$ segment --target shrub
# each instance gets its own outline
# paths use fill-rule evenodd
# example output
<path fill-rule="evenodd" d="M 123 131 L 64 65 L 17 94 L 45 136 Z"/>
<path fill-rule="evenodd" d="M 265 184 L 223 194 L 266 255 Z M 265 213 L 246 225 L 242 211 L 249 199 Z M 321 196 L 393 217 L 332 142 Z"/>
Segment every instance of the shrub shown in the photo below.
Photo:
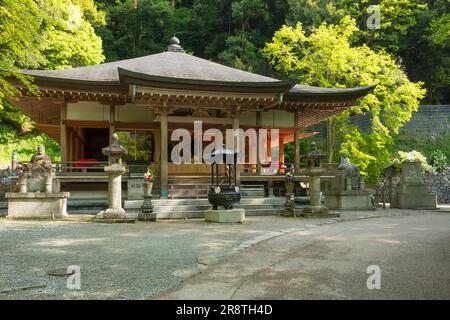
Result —
<path fill-rule="evenodd" d="M 392 160 L 392 164 L 399 170 L 401 169 L 401 164 L 405 162 L 420 162 L 422 170 L 423 171 L 428 173 L 432 173 L 436 171 L 435 170 L 429 163 L 428 165 L 427 159 L 423 154 L 417 151 L 414 150 L 410 152 L 398 151 L 397 153 Z"/>
<path fill-rule="evenodd" d="M 442 151 L 438 150 L 437 150 L 433 152 L 431 156 L 430 163 L 434 168 L 436 171 L 440 172 L 446 168 L 447 164 L 447 157 Z"/>

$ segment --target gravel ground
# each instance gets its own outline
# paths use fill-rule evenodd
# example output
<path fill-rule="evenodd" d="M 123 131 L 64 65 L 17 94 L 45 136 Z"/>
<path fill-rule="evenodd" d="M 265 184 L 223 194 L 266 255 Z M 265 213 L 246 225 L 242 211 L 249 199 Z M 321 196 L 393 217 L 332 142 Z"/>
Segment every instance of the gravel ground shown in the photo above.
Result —
<path fill-rule="evenodd" d="M 298 228 L 307 228 L 312 225 L 383 216 L 414 215 L 430 214 L 430 211 L 397 210 L 393 209 L 364 212 L 347 212 L 341 214 L 341 218 L 331 219 L 313 219 L 270 217 L 251 217 L 243 224 L 216 224 L 206 223 L 202 220 L 176 220 L 153 223 L 138 222 L 134 224 L 105 224 L 81 221 L 83 217 L 74 217 L 75 221 L 24 221 L 0 219 L 0 299 L 143 299 L 162 292 L 177 285 L 186 278 L 207 267 L 197 264 L 197 257 L 207 257 L 209 261 L 215 261 L 266 239 L 288 233 Z M 81 290 L 70 290 L 66 288 L 67 276 L 50 276 L 46 272 L 65 269 L 70 265 L 77 265 L 81 267 Z M 18 288 L 42 286 L 41 288 Z"/>

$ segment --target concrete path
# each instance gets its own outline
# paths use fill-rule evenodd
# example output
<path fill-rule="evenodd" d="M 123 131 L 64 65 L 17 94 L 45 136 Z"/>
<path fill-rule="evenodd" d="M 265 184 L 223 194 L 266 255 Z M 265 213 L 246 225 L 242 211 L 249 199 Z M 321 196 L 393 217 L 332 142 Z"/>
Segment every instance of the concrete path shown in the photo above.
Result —
<path fill-rule="evenodd" d="M 143 299 L 178 285 L 185 279 L 203 270 L 208 266 L 198 263 L 198 259 L 209 265 L 231 254 L 243 250 L 264 239 L 291 232 L 293 228 L 302 228 L 306 224 L 317 223 L 325 220 L 283 218 L 275 216 L 259 217 L 249 217 L 244 224 L 220 224 L 206 223 L 203 219 L 187 220 L 168 220 L 155 223 L 138 222 L 134 224 L 110 224 L 86 222 L 93 217 L 74 215 L 63 221 L 33 221 L 0 219 L 0 300 L 5 299 Z M 67 277 L 61 272 L 71 265 L 79 266 L 81 270 L 81 290 L 69 290 L 66 285 Z M 380 210 L 372 212 L 355 212 L 343 215 L 347 219 L 372 215 L 394 214 L 394 212 Z M 60 274 L 56 276 L 47 273 Z"/>
<path fill-rule="evenodd" d="M 244 250 L 226 258 L 220 263 L 187 280 L 177 287 L 154 297 L 156 299 L 439 299 L 450 299 L 450 213 L 441 210 L 441 212 L 431 212 L 406 216 L 386 217 L 323 225 L 307 224 L 304 230 L 295 231 L 259 242 Z M 380 280 L 381 290 L 368 290 L 367 285 L 367 268 L 372 265 L 379 266 L 381 273 Z"/>
<path fill-rule="evenodd" d="M 396 217 L 429 215 L 430 211 L 392 210 L 361 212 L 343 212 L 340 219 L 307 219 L 270 216 L 264 217 L 251 217 L 243 224 L 213 224 L 198 220 L 177 220 L 154 223 L 118 224 L 114 225 L 87 222 L 89 217 L 75 215 L 64 221 L 17 221 L 0 218 L 0 300 L 5 299 L 143 299 L 154 296 L 179 285 L 186 279 L 196 275 L 205 276 L 217 268 L 213 264 L 219 262 L 219 267 L 246 252 L 252 253 L 260 246 L 276 241 L 288 242 L 299 237 L 296 242 L 304 240 L 304 236 L 297 233 L 305 230 L 310 232 L 319 225 L 324 224 L 319 230 L 340 228 L 354 219 L 370 222 L 385 216 Z M 273 255 L 274 260 L 278 255 L 263 246 L 262 254 L 232 272 L 243 272 L 244 278 L 249 271 L 265 269 L 265 257 Z M 70 265 L 81 266 L 81 290 L 71 290 L 67 288 L 67 278 L 63 271 Z M 231 279 L 222 279 L 233 293 L 234 278 L 240 276 L 226 273 L 222 275 Z M 278 251 L 283 252 L 289 248 L 289 244 L 285 247 L 281 246 Z M 239 291 L 231 297 L 240 297 Z M 276 265 L 281 264 L 277 259 L 273 261 Z M 223 292 L 222 287 L 214 293 Z M 444 222 L 438 227 L 446 227 Z"/>

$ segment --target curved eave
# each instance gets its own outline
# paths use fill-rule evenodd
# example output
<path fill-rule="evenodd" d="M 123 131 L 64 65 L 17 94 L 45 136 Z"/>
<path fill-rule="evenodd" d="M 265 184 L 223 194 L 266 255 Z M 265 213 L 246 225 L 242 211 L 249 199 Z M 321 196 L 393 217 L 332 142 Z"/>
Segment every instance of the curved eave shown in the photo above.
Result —
<path fill-rule="evenodd" d="M 119 75 L 121 83 L 155 87 L 179 89 L 215 91 L 226 92 L 241 92 L 256 93 L 260 92 L 271 93 L 284 93 L 289 91 L 295 84 L 295 83 L 288 81 L 247 82 L 215 81 L 166 77 L 149 75 L 120 68 L 118 68 Z"/>
<path fill-rule="evenodd" d="M 339 89 L 335 88 L 326 88 L 303 86 L 294 86 L 289 92 L 284 95 L 283 101 L 292 103 L 299 102 L 338 102 L 350 101 L 358 99 L 366 95 L 374 90 L 377 85 L 373 85 L 369 86 L 352 88 Z"/>

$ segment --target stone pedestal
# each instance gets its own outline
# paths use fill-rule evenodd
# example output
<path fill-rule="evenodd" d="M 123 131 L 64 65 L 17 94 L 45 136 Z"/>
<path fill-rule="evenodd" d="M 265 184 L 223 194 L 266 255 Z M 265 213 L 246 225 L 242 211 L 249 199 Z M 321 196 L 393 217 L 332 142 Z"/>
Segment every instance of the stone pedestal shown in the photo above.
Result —
<path fill-rule="evenodd" d="M 8 201 L 8 218 L 61 218 L 67 216 L 67 199 L 69 196 L 69 192 L 57 192 L 53 193 L 37 192 L 27 192 L 25 193 L 6 193 L 5 196 Z"/>
<path fill-rule="evenodd" d="M 320 186 L 320 177 L 324 170 L 325 169 L 314 167 L 309 167 L 304 170 L 305 175 L 309 176 L 310 200 L 310 205 L 303 209 L 303 215 L 309 217 L 335 217 L 340 215 L 338 214 L 331 214 L 326 206 L 321 205 L 321 199 L 320 195 L 321 191 Z"/>
<path fill-rule="evenodd" d="M 400 182 L 397 186 L 397 191 L 396 196 L 392 198 L 391 208 L 410 209 L 436 209 L 437 205 L 437 199 L 436 194 L 430 193 L 423 180 L 420 162 L 403 162 L 401 168 L 401 178 Z"/>
<path fill-rule="evenodd" d="M 344 190 L 340 191 L 337 190 L 333 191 L 325 191 L 325 204 L 327 208 L 334 210 L 375 210 L 375 208 L 372 204 L 370 192 L 363 190 Z"/>
<path fill-rule="evenodd" d="M 148 221 L 155 222 L 156 220 L 156 213 L 153 213 L 153 205 L 151 200 L 152 198 L 151 192 L 153 184 L 154 183 L 143 183 L 144 199 L 143 203 L 141 207 L 141 211 L 138 215 L 138 220 L 141 221 Z"/>
<path fill-rule="evenodd" d="M 53 184 L 55 183 L 54 174 L 54 169 L 50 157 L 46 155 L 44 146 L 39 146 L 36 154 L 32 156 L 29 163 L 19 163 L 13 154 L 12 167 L 14 174 L 18 176 L 19 193 L 15 193 L 9 192 L 4 195 L 8 202 L 8 213 L 7 217 L 12 218 L 61 218 L 67 216 L 67 199 L 69 196 L 69 192 L 54 192 Z"/>
<path fill-rule="evenodd" d="M 364 177 L 360 176 L 360 171 L 358 166 L 351 163 L 346 153 L 342 153 L 339 165 L 329 164 L 326 173 L 334 176 L 331 190 L 327 188 L 324 191 L 326 207 L 333 210 L 374 210 L 376 209 L 372 203 L 371 195 L 369 191 L 364 190 L 365 186 Z"/>
<path fill-rule="evenodd" d="M 151 212 L 151 213 L 144 212 L 140 212 L 139 214 L 138 212 L 138 220 L 141 221 L 155 222 L 157 221 L 157 217 L 156 213 Z"/>
<path fill-rule="evenodd" d="M 205 220 L 210 222 L 223 223 L 243 223 L 245 220 L 245 210 L 243 209 L 232 209 L 228 210 L 209 210 L 205 211 Z"/>

